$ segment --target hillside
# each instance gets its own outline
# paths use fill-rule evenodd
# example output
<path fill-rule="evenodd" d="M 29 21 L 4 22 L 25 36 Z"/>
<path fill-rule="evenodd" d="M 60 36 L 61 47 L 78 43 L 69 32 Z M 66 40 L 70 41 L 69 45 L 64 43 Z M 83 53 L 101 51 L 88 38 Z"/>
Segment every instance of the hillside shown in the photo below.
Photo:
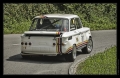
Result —
<path fill-rule="evenodd" d="M 28 30 L 30 25 L 31 25 L 31 21 L 34 16 L 43 14 L 54 13 L 64 13 L 75 14 L 79 15 L 81 19 L 84 26 L 92 28 L 91 29 L 91 30 L 112 29 L 116 29 L 117 15 L 116 9 L 117 11 L 116 3 L 86 3 L 73 3 L 69 4 L 57 3 L 40 3 L 36 4 L 30 3 L 29 4 L 25 3 L 24 4 L 20 3 L 12 4 L 14 3 L 4 3 L 3 5 L 3 9 L 4 11 L 3 16 L 4 34 L 22 33 L 26 30 Z"/>

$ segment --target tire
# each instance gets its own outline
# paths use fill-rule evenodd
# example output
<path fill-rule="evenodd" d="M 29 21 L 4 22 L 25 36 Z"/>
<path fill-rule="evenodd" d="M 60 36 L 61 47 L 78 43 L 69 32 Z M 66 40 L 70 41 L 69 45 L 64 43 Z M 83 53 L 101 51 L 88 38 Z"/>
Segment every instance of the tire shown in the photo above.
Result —
<path fill-rule="evenodd" d="M 66 61 L 73 62 L 76 58 L 76 51 L 77 53 L 76 47 L 77 46 L 73 45 L 73 49 L 71 53 L 70 54 L 66 54 L 65 57 Z"/>
<path fill-rule="evenodd" d="M 82 50 L 82 53 L 87 54 L 91 53 L 91 52 L 93 48 L 93 41 L 91 37 L 88 41 L 88 42 L 86 46 L 86 48 L 85 46 Z"/>

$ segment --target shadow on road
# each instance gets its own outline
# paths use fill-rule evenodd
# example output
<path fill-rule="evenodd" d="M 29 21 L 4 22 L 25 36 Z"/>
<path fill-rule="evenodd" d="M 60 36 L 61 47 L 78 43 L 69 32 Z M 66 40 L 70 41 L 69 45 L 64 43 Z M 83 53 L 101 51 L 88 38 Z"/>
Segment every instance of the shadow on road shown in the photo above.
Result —
<path fill-rule="evenodd" d="M 66 61 L 63 56 L 56 56 L 58 57 L 54 56 L 40 56 L 34 55 L 27 59 L 23 59 L 20 54 L 16 54 L 18 55 L 14 55 L 10 57 L 7 59 L 5 60 L 10 61 L 21 62 L 34 63 L 38 63 L 43 64 L 41 63 L 45 64 L 49 64 L 52 63 L 50 64 L 56 63 L 60 63 L 64 62 L 62 63 L 66 62 Z"/>
<path fill-rule="evenodd" d="M 36 63 L 44 64 L 48 64 L 52 63 L 50 64 L 57 63 L 63 63 L 61 62 L 66 63 L 67 63 L 67 62 L 64 57 L 65 56 L 42 56 L 34 55 L 30 57 L 27 59 L 23 59 L 21 55 L 19 54 L 11 56 L 7 59 L 5 60 L 9 61 L 22 62 Z M 77 52 L 77 56 L 83 54 L 81 52 Z"/>

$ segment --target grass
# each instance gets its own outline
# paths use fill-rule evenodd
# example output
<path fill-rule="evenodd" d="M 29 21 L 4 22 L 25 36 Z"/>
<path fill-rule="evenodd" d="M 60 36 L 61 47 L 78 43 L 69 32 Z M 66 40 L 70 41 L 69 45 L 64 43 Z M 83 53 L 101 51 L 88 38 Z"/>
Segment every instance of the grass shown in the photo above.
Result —
<path fill-rule="evenodd" d="M 115 46 L 111 48 L 104 51 L 104 52 L 96 54 L 95 55 L 90 57 L 83 62 L 79 64 L 76 71 L 76 75 L 116 75 L 117 73 L 117 62 L 116 58 L 117 60 L 116 51 L 116 46 Z"/>

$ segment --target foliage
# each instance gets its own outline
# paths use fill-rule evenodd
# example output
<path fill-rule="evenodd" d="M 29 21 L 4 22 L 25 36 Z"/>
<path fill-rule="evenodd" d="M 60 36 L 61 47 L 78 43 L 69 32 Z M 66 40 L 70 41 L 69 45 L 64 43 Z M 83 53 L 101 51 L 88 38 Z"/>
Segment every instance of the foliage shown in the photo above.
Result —
<path fill-rule="evenodd" d="M 68 3 L 70 4 L 66 3 L 28 3 L 4 3 L 3 6 L 4 13 L 3 14 L 4 17 L 3 18 L 4 33 L 22 33 L 23 31 L 28 30 L 29 26 L 30 26 L 32 18 L 38 15 L 52 13 L 62 13 L 75 14 L 79 15 L 81 19 L 84 26 L 92 28 L 90 29 L 92 30 L 109 29 L 116 29 L 116 17 L 117 19 L 116 5 L 118 4 L 114 3 Z"/>

